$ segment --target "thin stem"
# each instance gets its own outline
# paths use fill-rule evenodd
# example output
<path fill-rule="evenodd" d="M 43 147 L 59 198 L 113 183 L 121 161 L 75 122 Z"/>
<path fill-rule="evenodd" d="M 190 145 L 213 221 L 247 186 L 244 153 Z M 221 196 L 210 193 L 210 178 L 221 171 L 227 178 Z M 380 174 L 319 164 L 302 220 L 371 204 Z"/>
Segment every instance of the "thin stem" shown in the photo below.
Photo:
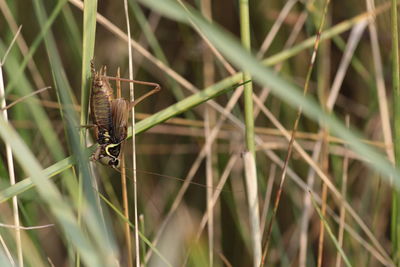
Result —
<path fill-rule="evenodd" d="M 244 84 L 244 96 L 245 114 L 246 136 L 246 146 L 248 150 L 255 156 L 255 150 L 254 129 L 253 106 L 253 102 L 252 98 L 253 92 L 253 87 L 252 82 Z M 249 13 L 249 4 L 247 0 L 240 0 L 240 10 L 241 36 L 242 44 L 245 49 L 249 51 L 251 50 Z M 247 81 L 252 79 L 251 75 L 247 72 L 243 72 L 243 81 Z"/>
<path fill-rule="evenodd" d="M 272 231 L 272 226 L 275 220 L 277 211 L 279 206 L 280 199 L 283 189 L 284 182 L 285 180 L 289 162 L 293 148 L 295 136 L 302 113 L 302 107 L 299 107 L 294 124 L 288 147 L 287 153 L 282 171 L 281 178 L 276 198 L 275 197 L 274 207 L 271 219 L 267 230 L 264 248 L 261 265 L 263 266 L 267 258 L 270 238 Z M 303 95 L 306 95 L 308 93 L 309 85 L 318 49 L 320 43 L 320 39 L 325 20 L 326 15 L 330 0 L 327 0 L 325 3 L 324 11 L 318 32 L 315 40 L 314 47 L 309 66 L 307 74 L 303 91 Z"/>
<path fill-rule="evenodd" d="M 347 186 L 348 172 L 349 160 L 348 153 L 345 153 L 343 160 L 342 171 L 342 179 L 341 192 L 343 197 L 346 198 Z M 343 250 L 344 224 L 345 226 L 345 214 L 346 214 L 344 205 L 340 205 L 340 218 L 338 234 L 338 244 Z M 337 252 L 336 261 L 336 267 L 340 267 L 341 265 L 341 259 L 342 259 L 339 251 Z M 350 119 L 349 115 L 346 115 L 346 126 L 348 126 L 349 128 L 350 123 Z"/>
<path fill-rule="evenodd" d="M 137 194 L 137 185 L 136 164 L 136 157 L 135 134 L 131 129 L 132 133 L 132 160 L 133 172 L 132 174 L 134 182 L 133 184 L 134 204 L 134 214 L 135 236 L 135 240 L 136 262 L 136 266 L 140 267 L 140 257 L 139 244 L 138 221 Z M 129 72 L 129 79 L 133 80 L 133 62 L 132 53 L 131 38 L 130 23 L 128 9 L 128 4 L 127 0 L 124 0 L 124 8 L 127 27 L 128 43 Z M 130 99 L 133 103 L 134 99 L 134 84 L 130 82 Z M 131 110 L 132 116 L 132 129 L 133 129 L 135 125 L 135 112 L 133 105 Z M 129 261 L 129 266 L 134 266 L 131 257 L 131 248 L 130 248 L 128 257 Z M 130 233 L 127 241 L 129 246 L 131 242 L 130 239 Z M 128 212 L 128 207 L 126 207 L 126 212 Z"/>
<path fill-rule="evenodd" d="M 146 245 L 143 239 L 141 239 L 141 247 L 140 245 L 141 251 L 141 255 L 142 263 L 141 263 L 143 267 L 146 266 L 145 262 L 144 262 L 146 254 Z M 145 226 L 144 215 L 142 214 L 140 215 L 139 216 L 139 222 L 140 232 L 144 235 L 146 235 Z"/>
<path fill-rule="evenodd" d="M 261 243 L 260 220 L 259 216 L 258 195 L 257 173 L 256 164 L 255 142 L 253 108 L 253 87 L 252 82 L 244 84 L 244 98 L 245 120 L 245 130 L 246 148 L 247 150 L 245 160 L 245 174 L 248 204 L 249 206 L 249 214 L 251 229 L 251 235 L 253 251 L 253 266 L 257 267 L 260 265 L 262 252 Z M 249 0 L 239 0 L 240 16 L 241 40 L 243 46 L 247 51 L 251 51 L 250 19 L 249 10 Z M 243 74 L 243 81 L 247 81 L 252 79 L 250 73 L 245 71 Z"/>
<path fill-rule="evenodd" d="M 217 170 L 213 171 L 214 164 L 217 159 L 216 146 L 212 144 L 207 151 L 206 160 L 206 184 L 207 188 L 206 193 L 206 200 L 208 219 L 207 225 L 208 235 L 208 246 L 209 266 L 212 267 L 214 264 L 214 236 L 218 236 L 218 234 L 214 235 L 214 230 L 219 228 L 214 226 L 214 205 L 212 205 L 213 186 L 214 178 L 217 178 Z M 203 50 L 203 78 L 204 88 L 214 83 L 215 70 L 212 51 L 207 47 L 207 43 L 205 41 L 205 46 Z M 204 111 L 205 114 L 204 119 L 204 133 L 207 139 L 210 135 L 211 126 L 215 124 L 216 116 L 216 111 L 207 106 Z M 211 21 L 212 21 L 212 11 L 211 0 L 202 0 L 201 5 L 201 11 L 204 17 Z"/>
<path fill-rule="evenodd" d="M 17 104 L 25 100 L 30 97 L 40 93 L 46 90 L 52 88 L 49 86 L 37 90 L 29 94 L 19 98 L 13 102 L 9 104 L 4 107 L 1 107 L 0 110 L 4 110 L 8 109 Z"/>
<path fill-rule="evenodd" d="M 24 266 L 22 246 L 20 226 L 20 222 L 18 204 L 18 199 L 16 195 L 12 199 L 12 203 L 15 229 L 15 235 L 17 249 L 18 259 L 18 266 L 22 267 Z M 21 26 L 13 39 L 7 50 L 0 63 L 0 109 L 1 115 L 7 123 L 8 121 L 8 115 L 6 107 L 5 94 L 3 76 L 2 67 L 5 62 L 7 55 L 14 43 L 17 38 L 20 32 Z M 10 144 L 6 142 L 6 154 L 8 170 L 9 174 L 10 184 L 13 185 L 16 183 L 14 167 L 13 156 Z"/>
<path fill-rule="evenodd" d="M 400 96 L 399 61 L 398 42 L 397 7 L 397 0 L 392 0 L 392 13 L 391 11 L 392 19 L 391 25 L 392 27 L 392 76 L 393 91 L 394 121 L 394 132 L 393 136 L 395 137 L 394 143 L 395 159 L 395 165 L 398 166 L 400 165 L 400 145 L 399 141 L 400 133 Z M 391 238 L 392 240 L 392 256 L 394 261 L 397 266 L 400 262 L 400 192 L 393 186 L 392 213 Z"/>
<path fill-rule="evenodd" d="M 121 173 L 120 171 L 121 183 L 122 193 L 123 209 L 124 215 L 129 221 L 129 208 L 127 188 L 126 166 L 125 159 L 125 155 L 123 147 L 122 146 L 120 157 L 120 165 Z M 130 227 L 128 222 L 124 222 L 124 226 L 126 246 L 128 261 L 128 266 L 131 267 L 133 266 L 132 249 L 132 245 L 130 233 Z M 121 98 L 121 81 L 120 79 L 116 79 L 117 98 Z M 117 76 L 115 77 L 119 78 L 120 76 L 120 68 L 118 68 L 117 71 Z"/>

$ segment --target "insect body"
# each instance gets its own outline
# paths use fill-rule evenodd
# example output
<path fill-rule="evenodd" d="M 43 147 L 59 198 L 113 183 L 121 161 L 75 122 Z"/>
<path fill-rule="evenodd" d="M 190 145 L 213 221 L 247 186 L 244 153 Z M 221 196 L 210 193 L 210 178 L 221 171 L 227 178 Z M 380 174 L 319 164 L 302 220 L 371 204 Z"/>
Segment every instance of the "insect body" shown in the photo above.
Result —
<path fill-rule="evenodd" d="M 120 162 L 119 158 L 123 141 L 127 138 L 127 129 L 129 110 L 144 99 L 160 90 L 160 86 L 154 83 L 110 77 L 106 75 L 106 68 L 102 67 L 98 72 L 95 70 L 93 62 L 91 62 L 92 80 L 92 90 L 90 100 L 91 117 L 95 131 L 95 137 L 99 145 L 93 154 L 92 159 L 106 165 L 110 166 L 114 168 L 118 168 Z M 113 90 L 109 82 L 110 79 L 130 82 L 147 85 L 152 85 L 156 87 L 146 94 L 131 102 L 125 99 L 121 98 L 114 99 Z"/>

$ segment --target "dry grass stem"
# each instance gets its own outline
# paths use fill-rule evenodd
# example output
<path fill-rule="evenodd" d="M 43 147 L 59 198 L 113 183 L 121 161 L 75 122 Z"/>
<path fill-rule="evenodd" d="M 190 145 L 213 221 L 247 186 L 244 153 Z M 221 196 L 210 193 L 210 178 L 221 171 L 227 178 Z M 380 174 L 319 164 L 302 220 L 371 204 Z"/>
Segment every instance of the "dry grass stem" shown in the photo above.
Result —
<path fill-rule="evenodd" d="M 24 266 L 22 241 L 21 237 L 20 224 L 19 210 L 18 205 L 18 197 L 14 196 L 12 199 L 13 213 L 15 229 L 15 237 L 17 249 L 18 265 L 22 267 Z M 4 82 L 3 77 L 3 66 L 6 61 L 8 53 L 9 53 L 20 32 L 21 28 L 20 27 L 12 40 L 5 53 L 0 63 L 0 106 L 1 114 L 6 122 L 8 122 L 8 115 L 6 107 L 5 92 Z M 6 142 L 6 153 L 8 172 L 10 183 L 12 186 L 16 183 L 14 163 L 12 150 L 10 145 Z M 7 247 L 3 244 L 4 250 L 8 251 Z M 13 261 L 10 262 L 13 263 Z"/>

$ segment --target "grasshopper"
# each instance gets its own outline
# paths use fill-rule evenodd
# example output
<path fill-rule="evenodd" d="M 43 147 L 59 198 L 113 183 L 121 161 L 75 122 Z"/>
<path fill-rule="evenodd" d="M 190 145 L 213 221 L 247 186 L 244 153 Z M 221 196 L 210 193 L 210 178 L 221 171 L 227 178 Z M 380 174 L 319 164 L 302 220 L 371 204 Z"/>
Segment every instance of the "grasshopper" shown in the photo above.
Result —
<path fill-rule="evenodd" d="M 93 124 L 88 126 L 94 128 L 94 133 L 98 146 L 91 158 L 93 160 L 114 168 L 118 168 L 120 163 L 120 155 L 122 144 L 127 136 L 127 130 L 129 111 L 136 105 L 146 98 L 160 91 L 161 87 L 156 83 L 141 81 L 127 79 L 116 77 L 107 76 L 105 66 L 101 67 L 99 71 L 95 71 L 93 59 L 91 62 L 92 84 L 90 99 L 90 111 Z M 113 80 L 152 86 L 155 86 L 152 90 L 137 99 L 133 101 L 129 101 L 123 98 L 114 98 L 114 92 L 108 80 Z"/>

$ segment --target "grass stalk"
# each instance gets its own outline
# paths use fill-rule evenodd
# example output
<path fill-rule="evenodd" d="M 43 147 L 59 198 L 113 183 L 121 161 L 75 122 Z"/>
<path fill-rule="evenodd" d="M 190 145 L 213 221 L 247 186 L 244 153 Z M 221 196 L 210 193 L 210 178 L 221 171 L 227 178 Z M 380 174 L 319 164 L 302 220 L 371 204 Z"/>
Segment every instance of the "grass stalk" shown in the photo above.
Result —
<path fill-rule="evenodd" d="M 125 154 L 124 149 L 121 149 L 120 156 L 120 168 L 121 188 L 122 192 L 123 212 L 125 217 L 129 220 L 129 211 L 128 190 L 127 186 L 126 167 Z M 130 232 L 130 228 L 129 223 L 125 221 L 124 224 L 124 230 L 126 249 L 127 259 L 127 263 L 129 267 L 133 267 L 132 245 Z M 121 98 L 121 81 L 117 79 L 116 82 L 117 99 Z M 118 68 L 116 77 L 120 79 L 120 68 Z"/>
<path fill-rule="evenodd" d="M 255 160 L 255 150 L 254 129 L 253 106 L 253 102 L 252 98 L 253 94 L 253 89 L 252 82 L 251 82 L 244 85 L 244 102 L 245 116 L 246 134 L 246 149 L 252 153 Z M 240 2 L 240 18 L 241 38 L 242 44 L 245 50 L 251 51 L 250 23 L 249 12 L 249 2 L 246 0 Z M 252 79 L 250 73 L 245 71 L 243 74 L 243 81 L 247 81 Z"/>
<path fill-rule="evenodd" d="M 139 235 L 142 240 L 149 246 L 152 251 L 154 251 L 157 256 L 164 262 L 165 266 L 171 267 L 172 266 L 164 256 L 165 255 L 162 255 L 155 245 L 149 241 L 143 233 L 139 232 Z M 100 193 L 99 194 L 100 198 L 125 222 L 128 222 L 131 228 L 136 228 L 136 226 L 131 223 L 130 220 L 123 215 L 123 212 L 119 211 L 110 201 Z"/>
<path fill-rule="evenodd" d="M 251 235 L 253 259 L 253 266 L 257 267 L 260 266 L 262 253 L 261 248 L 261 234 L 260 230 L 259 209 L 258 198 L 257 173 L 256 164 L 254 154 L 249 151 L 246 151 L 243 156 L 244 162 L 245 177 L 247 197 Z"/>
<path fill-rule="evenodd" d="M 96 30 L 96 21 L 95 16 L 97 8 L 97 0 L 89 0 L 85 2 L 83 13 L 83 29 L 82 62 L 82 68 L 81 91 L 81 112 L 80 121 L 81 125 L 87 125 L 89 113 L 88 113 L 90 89 L 91 73 L 90 62 L 94 57 L 94 53 Z M 84 127 L 82 127 L 83 131 L 82 131 L 81 139 L 85 141 L 85 137 L 84 133 L 86 132 Z"/>
<path fill-rule="evenodd" d="M 103 257 L 106 263 L 110 264 L 115 260 L 116 254 L 116 250 L 115 241 L 108 231 L 106 226 L 104 217 L 100 205 L 100 201 L 95 192 L 97 185 L 96 181 L 91 174 L 89 167 L 89 162 L 88 158 L 85 154 L 77 130 L 79 128 L 78 115 L 73 108 L 74 101 L 72 89 L 66 77 L 62 64 L 61 57 L 56 47 L 55 38 L 50 31 L 45 37 L 45 41 L 46 49 L 53 75 L 54 82 L 58 99 L 61 105 L 61 113 L 65 127 L 66 136 L 72 152 L 77 160 L 77 170 L 82 177 L 82 181 L 84 193 L 82 200 L 85 211 L 83 215 L 83 219 L 91 236 L 95 239 L 100 251 L 107 252 Z M 34 1 L 34 8 L 41 26 L 46 26 L 45 21 L 47 16 L 42 1 Z M 77 198 L 74 194 L 77 188 L 69 187 L 70 193 L 75 203 L 77 203 Z"/>
<path fill-rule="evenodd" d="M 88 125 L 89 107 L 89 98 L 91 87 L 90 83 L 91 79 L 91 61 L 94 56 L 94 51 L 96 27 L 96 21 L 93 15 L 97 9 L 97 0 L 90 0 L 85 2 L 83 13 L 83 25 L 82 48 L 82 66 L 81 89 L 81 102 L 80 125 Z M 82 175 L 79 175 L 78 186 L 79 186 L 78 193 L 78 210 L 77 214 L 78 218 L 78 223 L 81 224 L 83 189 Z M 86 147 L 86 137 L 87 129 L 82 126 L 80 133 L 80 143 L 82 147 Z M 77 251 L 75 263 L 77 267 L 80 267 L 80 256 Z"/>
<path fill-rule="evenodd" d="M 320 224 L 318 246 L 317 267 L 319 267 L 323 266 L 323 258 L 324 242 L 325 226 L 325 222 L 321 219 Z M 322 170 L 324 173 L 328 173 L 329 154 L 327 150 L 329 144 L 326 139 L 327 133 L 326 129 L 323 132 L 322 148 L 321 155 L 321 161 Z M 327 186 L 324 182 L 322 185 L 321 200 L 321 209 L 320 211 L 322 216 L 325 217 L 326 215 L 327 200 L 328 194 Z"/>
<path fill-rule="evenodd" d="M 379 112 L 382 123 L 382 130 L 384 142 L 386 146 L 385 151 L 389 160 L 394 163 L 394 151 L 392 145 L 393 141 L 391 125 L 388 103 L 384 78 L 384 69 L 382 63 L 381 49 L 379 45 L 378 31 L 375 19 L 375 17 L 370 17 L 368 25 L 371 42 L 371 50 L 373 58 L 374 68 L 374 72 L 376 79 L 376 88 L 378 97 L 379 107 Z M 375 11 L 374 0 L 366 0 L 367 10 L 371 12 Z"/>
<path fill-rule="evenodd" d="M 266 259 L 267 259 L 269 247 L 270 238 L 272 231 L 272 226 L 275 220 L 277 211 L 279 206 L 281 194 L 286 176 L 288 164 L 291 157 L 293 146 L 295 139 L 295 135 L 298 128 L 299 122 L 301 118 L 303 110 L 303 106 L 300 106 L 297 111 L 297 112 L 289 143 L 287 153 L 282 171 L 281 176 L 280 182 L 276 198 L 275 199 L 273 211 L 272 216 L 267 229 L 264 248 L 263 253 L 261 265 L 263 266 Z M 319 26 L 312 53 L 303 90 L 303 96 L 307 95 L 309 89 L 309 85 L 318 49 L 320 43 L 320 39 L 326 16 L 330 0 L 326 0 L 321 21 Z"/>
<path fill-rule="evenodd" d="M 317 87 L 318 98 L 321 104 L 321 106 L 324 110 L 328 110 L 327 106 L 328 106 L 327 98 L 329 95 L 329 86 L 331 82 L 331 41 L 329 40 L 321 44 L 318 53 L 318 61 L 320 66 L 317 70 Z M 320 161 L 320 165 L 323 172 L 329 176 L 329 162 L 330 158 L 328 137 L 329 135 L 329 128 L 325 124 L 321 123 L 322 147 Z M 323 263 L 325 234 L 324 223 L 320 221 L 319 237 L 318 244 L 317 266 L 321 267 Z M 327 186 L 324 182 L 322 185 L 321 198 L 321 212 L 324 217 L 326 216 L 328 193 Z M 322 13 L 322 16 L 326 16 L 327 26 L 321 26 L 320 31 L 329 26 L 331 16 L 326 9 L 326 13 L 318 7 L 318 11 L 314 12 L 317 14 Z M 318 14 L 316 19 L 320 19 Z"/>
<path fill-rule="evenodd" d="M 101 265 L 101 260 L 104 257 L 97 253 L 95 248 L 92 244 L 83 233 L 76 223 L 76 218 L 70 206 L 62 198 L 60 193 L 53 183 L 49 180 L 47 178 L 40 165 L 32 153 L 18 135 L 1 116 L 0 118 L 0 135 L 3 140 L 10 143 L 12 149 L 17 160 L 23 169 L 32 177 L 32 181 L 35 185 L 41 198 L 45 201 L 52 213 L 60 224 L 60 227 L 69 239 L 81 253 L 83 261 L 90 266 L 104 266 L 104 261 Z"/>
<path fill-rule="evenodd" d="M 348 170 L 349 164 L 349 160 L 348 153 L 346 153 L 343 159 L 342 171 L 341 192 L 344 198 L 346 198 L 347 190 Z M 345 211 L 345 207 L 342 205 L 340 205 L 339 217 L 340 217 L 338 233 L 338 245 L 343 249 L 344 232 L 345 218 L 346 213 Z M 339 251 L 337 252 L 336 261 L 336 267 L 340 267 L 341 265 L 341 261 L 342 259 Z M 346 119 L 346 125 L 350 126 L 350 118 L 347 114 Z"/>
<path fill-rule="evenodd" d="M 206 193 L 206 202 L 208 218 L 209 218 L 207 223 L 208 227 L 208 246 L 209 266 L 212 267 L 214 260 L 214 252 L 213 254 L 214 248 L 214 213 L 213 206 L 211 202 L 213 191 L 213 177 L 212 164 L 213 157 L 212 150 L 213 146 L 209 146 L 206 152 L 206 184 L 207 188 Z M 210 113 L 212 112 L 208 106 L 205 110 L 205 114 L 204 118 L 205 126 L 204 124 L 205 131 L 204 133 L 207 139 L 210 135 L 210 131 L 211 117 Z"/>
<path fill-rule="evenodd" d="M 214 175 L 216 176 L 216 171 L 212 171 L 217 159 L 216 146 L 212 144 L 207 151 L 206 160 L 206 184 L 207 188 L 206 193 L 206 200 L 208 219 L 207 223 L 208 237 L 208 246 L 209 266 L 212 267 L 214 264 L 214 233 L 215 229 L 214 220 L 214 206 L 212 202 Z M 205 42 L 202 55 L 203 59 L 203 85 L 206 87 L 214 83 L 215 70 L 212 51 L 207 47 Z M 211 128 L 215 124 L 216 116 L 216 111 L 207 106 L 204 111 L 204 133 L 206 138 L 210 137 Z M 212 6 L 210 0 L 201 0 L 201 12 L 205 18 L 211 22 L 212 20 Z"/>
<path fill-rule="evenodd" d="M 5 256 L 7 257 L 8 261 L 9 262 L 4 262 L 4 264 L 10 264 L 12 266 L 16 266 L 15 262 L 8 247 L 7 246 L 2 236 L 0 234 L 0 243 L 3 249 L 4 249 L 4 253 L 6 254 Z M 1 256 L 4 257 L 4 255 Z"/>
<path fill-rule="evenodd" d="M 262 252 L 261 245 L 260 220 L 259 216 L 258 193 L 258 187 L 256 161 L 255 145 L 253 107 L 253 86 L 251 82 L 244 85 L 244 102 L 245 124 L 245 136 L 246 150 L 244 163 L 247 195 L 248 201 L 249 217 L 250 221 L 253 259 L 253 266 L 257 267 L 260 265 Z M 241 42 L 245 50 L 251 52 L 250 20 L 249 5 L 249 0 L 239 0 L 240 22 Z M 250 73 L 245 71 L 243 74 L 243 80 L 246 81 L 253 79 Z"/>
<path fill-rule="evenodd" d="M 15 235 L 17 254 L 18 262 L 18 266 L 22 267 L 24 266 L 23 253 L 22 243 L 21 236 L 20 221 L 18 203 L 18 197 L 14 196 L 12 199 L 12 205 L 15 229 Z M 5 91 L 2 67 L 6 60 L 7 56 L 18 36 L 21 30 L 21 26 L 20 26 L 4 55 L 0 62 L 0 111 L 2 116 L 6 123 L 9 122 L 8 118 L 8 114 L 6 106 Z M 14 163 L 12 150 L 10 145 L 6 141 L 6 153 L 8 172 L 11 186 L 12 185 L 16 184 Z M 8 256 L 9 255 L 9 251 L 7 247 L 3 246 Z M 13 260 L 10 263 L 14 264 Z M 1 239 L 3 241 L 2 236 Z"/>
<path fill-rule="evenodd" d="M 131 112 L 132 118 L 132 126 L 131 130 L 132 138 L 132 163 L 133 169 L 132 173 L 133 181 L 133 189 L 134 209 L 135 241 L 135 245 L 136 267 L 140 267 L 140 257 L 138 221 L 137 186 L 136 159 L 136 141 L 135 134 L 133 130 L 135 126 L 135 108 L 133 105 Z M 128 47 L 129 69 L 129 79 L 133 80 L 133 61 L 132 54 L 131 37 L 130 22 L 128 8 L 128 4 L 127 0 L 124 0 L 124 12 L 126 21 L 128 40 Z M 128 225 L 126 225 L 125 228 L 126 232 L 125 233 L 128 251 L 128 265 L 129 267 L 133 266 L 132 251 L 132 246 L 131 237 Z M 125 188 L 123 188 L 125 201 L 124 202 L 124 211 L 125 215 L 129 220 L 129 210 L 127 190 L 126 177 L 122 176 L 121 178 L 125 180 L 124 185 Z M 134 84 L 129 82 L 130 94 L 130 100 L 134 101 L 135 98 L 134 93 Z"/>
<path fill-rule="evenodd" d="M 141 243 L 140 245 L 141 257 L 140 257 L 142 262 L 141 263 L 142 266 L 145 267 L 146 265 L 144 261 L 146 254 L 146 244 L 143 239 L 140 239 Z M 139 216 L 139 221 L 140 231 L 144 237 L 145 236 L 146 236 L 145 224 L 144 215 L 142 214 L 140 215 Z"/>
<path fill-rule="evenodd" d="M 332 231 L 329 225 L 326 220 L 321 211 L 318 207 L 313 196 L 312 195 L 310 191 L 312 203 L 314 206 L 321 220 L 324 224 L 324 226 L 326 229 L 328 233 L 336 248 L 339 252 L 342 257 L 344 262 L 348 267 L 352 266 L 348 258 L 339 244 Z"/>
<path fill-rule="evenodd" d="M 400 139 L 399 141 L 400 133 L 400 82 L 399 73 L 400 69 L 399 54 L 398 31 L 397 0 L 392 0 L 391 15 L 392 56 L 392 73 L 393 95 L 393 102 L 394 112 L 393 116 L 394 120 L 394 139 L 395 164 L 398 168 L 400 165 Z M 391 242 L 392 240 L 392 256 L 396 265 L 400 265 L 400 192 L 398 188 L 394 188 L 392 195 Z"/>

